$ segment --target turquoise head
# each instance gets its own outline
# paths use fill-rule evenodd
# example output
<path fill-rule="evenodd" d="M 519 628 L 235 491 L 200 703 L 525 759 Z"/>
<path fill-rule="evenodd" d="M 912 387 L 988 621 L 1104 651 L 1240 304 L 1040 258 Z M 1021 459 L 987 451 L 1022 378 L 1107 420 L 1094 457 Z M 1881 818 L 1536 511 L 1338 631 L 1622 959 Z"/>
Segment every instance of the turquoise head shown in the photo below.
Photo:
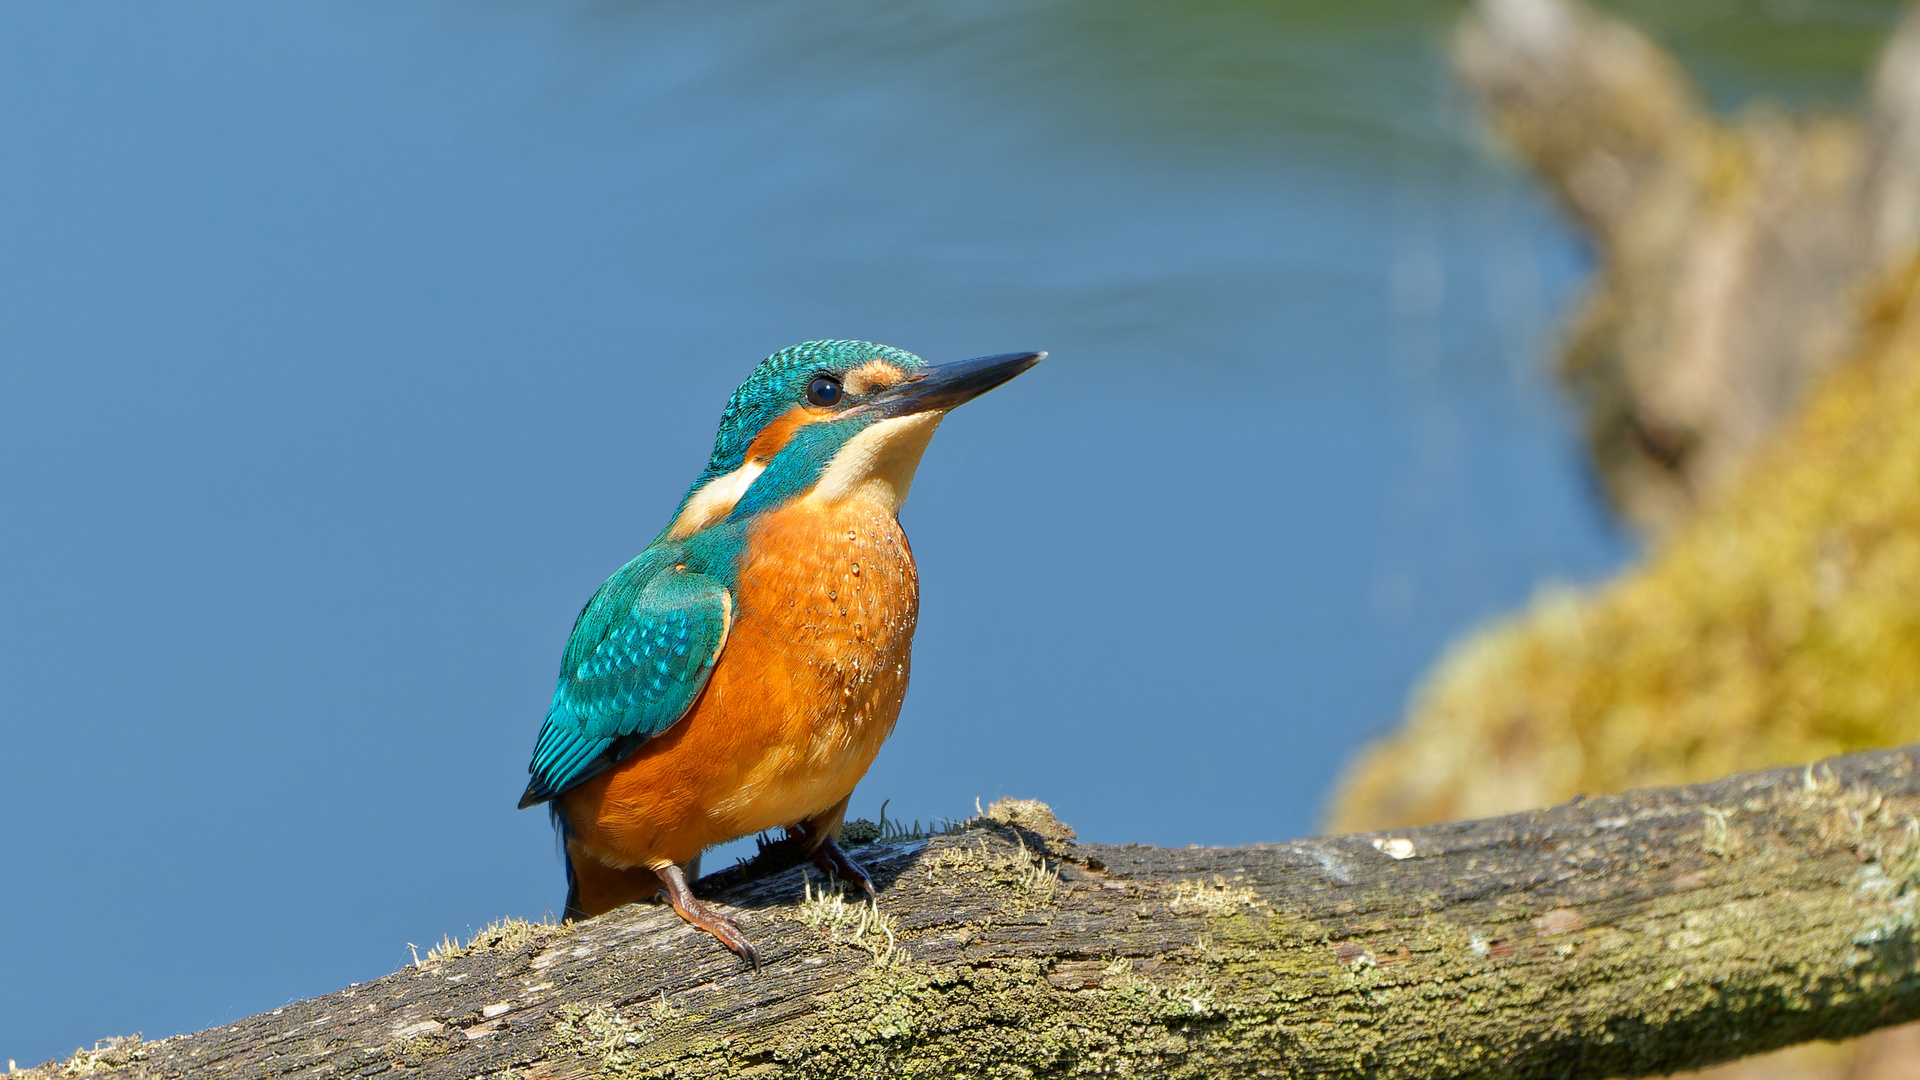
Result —
<path fill-rule="evenodd" d="M 738 520 L 808 497 L 830 501 L 858 497 L 873 498 L 895 511 L 904 500 L 923 450 L 946 412 L 1026 371 L 1046 355 L 1041 352 L 1010 353 L 933 366 L 914 354 L 889 346 L 854 339 L 805 342 L 776 352 L 760 364 L 727 402 L 707 467 L 691 487 L 667 533 L 682 538 L 725 521 Z"/>

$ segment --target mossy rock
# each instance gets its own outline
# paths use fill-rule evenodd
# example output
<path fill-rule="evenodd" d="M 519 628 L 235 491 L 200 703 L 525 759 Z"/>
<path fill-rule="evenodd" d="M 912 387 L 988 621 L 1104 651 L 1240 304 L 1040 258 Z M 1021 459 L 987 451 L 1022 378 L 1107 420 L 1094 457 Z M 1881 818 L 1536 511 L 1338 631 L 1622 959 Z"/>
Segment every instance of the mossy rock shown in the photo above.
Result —
<path fill-rule="evenodd" d="M 1886 282 L 1869 306 L 1856 358 L 1825 376 L 1796 418 L 1748 466 L 1740 481 L 1623 576 L 1590 592 L 1545 590 L 1524 614 L 1471 637 L 1440 662 L 1400 731 L 1363 751 L 1332 799 L 1327 827 L 1340 832 L 1494 815 L 1587 794 L 1690 782 L 1861 749 L 1920 740 L 1920 273 L 1911 265 Z"/>

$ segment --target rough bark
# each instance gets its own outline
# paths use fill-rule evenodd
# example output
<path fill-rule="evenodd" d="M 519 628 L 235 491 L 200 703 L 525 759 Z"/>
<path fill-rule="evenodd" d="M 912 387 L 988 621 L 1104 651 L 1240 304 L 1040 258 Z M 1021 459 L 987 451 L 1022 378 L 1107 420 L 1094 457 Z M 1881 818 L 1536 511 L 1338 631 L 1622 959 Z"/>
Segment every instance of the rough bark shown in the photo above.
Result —
<path fill-rule="evenodd" d="M 1479 0 L 1455 34 L 1455 66 L 1503 137 L 1544 180 L 1596 244 L 1600 269 L 1571 326 L 1561 372 L 1584 406 L 1593 462 L 1615 507 L 1640 527 L 1663 533 L 1727 484 L 1746 458 L 1793 409 L 1806 385 L 1853 346 L 1865 313 L 1858 299 L 1863 284 L 1910 259 L 1920 241 L 1920 22 L 1911 12 L 1882 57 L 1859 115 L 1798 116 L 1761 104 L 1728 121 L 1711 115 L 1680 65 L 1630 25 L 1571 0 Z"/>
<path fill-rule="evenodd" d="M 445 1077 L 1258 1075 L 1599 1077 L 1659 1074 L 1810 1039 L 1845 1037 L 1919 1016 L 1920 746 L 1688 787 L 1646 791 L 1476 822 L 1249 847 L 1166 849 L 1078 844 L 1034 803 L 945 836 L 859 847 L 880 888 L 879 920 L 789 871 L 729 887 L 720 897 L 760 945 L 767 967 L 756 974 L 660 906 L 636 906 L 572 927 L 502 926 L 460 953 L 216 1029 L 147 1043 L 126 1039 L 45 1067 L 45 1075 L 113 1070 L 136 1076 L 371 1076 L 393 1071 Z"/>

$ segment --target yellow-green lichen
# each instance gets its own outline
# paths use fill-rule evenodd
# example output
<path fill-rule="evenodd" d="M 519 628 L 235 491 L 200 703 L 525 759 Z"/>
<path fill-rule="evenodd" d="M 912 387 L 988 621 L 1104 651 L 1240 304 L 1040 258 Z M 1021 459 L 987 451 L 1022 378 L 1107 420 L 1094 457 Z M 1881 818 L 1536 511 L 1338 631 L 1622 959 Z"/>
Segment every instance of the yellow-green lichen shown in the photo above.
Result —
<path fill-rule="evenodd" d="M 1051 902 L 1059 885 L 1059 865 L 1043 854 L 1029 849 L 1023 837 L 1016 836 L 1015 846 L 1010 851 L 991 846 L 983 836 L 972 843 L 953 843 L 930 851 L 920 862 L 920 871 L 934 878 L 953 873 L 963 873 L 973 883 L 1000 890 L 1008 895 L 1007 912 L 1016 913 Z"/>
<path fill-rule="evenodd" d="M 1188 880 L 1176 883 L 1173 896 L 1168 900 L 1168 908 L 1177 913 L 1196 913 L 1220 917 L 1234 914 L 1244 909 L 1261 909 L 1265 907 L 1251 888 L 1233 886 L 1220 875 L 1215 875 L 1211 882 Z"/>
<path fill-rule="evenodd" d="M 903 961 L 908 957 L 898 950 L 894 921 L 873 901 L 847 902 L 844 883 L 837 883 L 830 889 L 824 884 L 816 890 L 810 876 L 802 868 L 803 893 L 791 914 L 793 918 L 817 930 L 824 930 L 835 944 L 845 943 L 868 951 L 879 966 Z"/>
<path fill-rule="evenodd" d="M 677 1009 L 664 995 L 629 1012 L 606 1004 L 563 1006 L 553 1028 L 560 1057 L 574 1056 L 590 1064 L 594 1074 L 625 1080 L 629 1078 L 726 1075 L 729 1058 L 729 1041 L 706 1030 L 702 1017 Z"/>
<path fill-rule="evenodd" d="M 1142 1075 L 1206 1075 L 1189 1068 L 1187 1059 L 1225 1019 L 1211 989 L 1191 980 L 1166 989 L 1147 979 L 1121 976 L 1111 985 L 1069 992 L 1052 987 L 1038 961 L 1010 961 L 990 967 L 908 965 L 874 970 L 866 978 L 829 996 L 817 1023 L 773 1054 L 786 1076 L 839 1077 L 850 1075 L 1022 1077 L 1127 1072 Z"/>

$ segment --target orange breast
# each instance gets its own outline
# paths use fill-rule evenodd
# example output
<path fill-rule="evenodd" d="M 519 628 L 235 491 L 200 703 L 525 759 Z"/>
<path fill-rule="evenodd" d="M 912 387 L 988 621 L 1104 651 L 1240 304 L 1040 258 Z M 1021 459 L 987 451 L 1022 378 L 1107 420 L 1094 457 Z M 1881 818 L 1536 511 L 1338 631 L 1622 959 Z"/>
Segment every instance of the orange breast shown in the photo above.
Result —
<path fill-rule="evenodd" d="M 715 843 L 812 818 L 838 805 L 862 778 L 897 719 L 908 681 L 911 641 L 917 616 L 918 582 L 907 540 L 890 508 L 861 499 L 826 508 L 803 501 L 762 518 L 747 541 L 734 600 L 734 624 L 705 691 L 686 716 L 631 757 L 563 796 L 563 805 L 578 848 L 615 867 L 681 864 Z"/>

